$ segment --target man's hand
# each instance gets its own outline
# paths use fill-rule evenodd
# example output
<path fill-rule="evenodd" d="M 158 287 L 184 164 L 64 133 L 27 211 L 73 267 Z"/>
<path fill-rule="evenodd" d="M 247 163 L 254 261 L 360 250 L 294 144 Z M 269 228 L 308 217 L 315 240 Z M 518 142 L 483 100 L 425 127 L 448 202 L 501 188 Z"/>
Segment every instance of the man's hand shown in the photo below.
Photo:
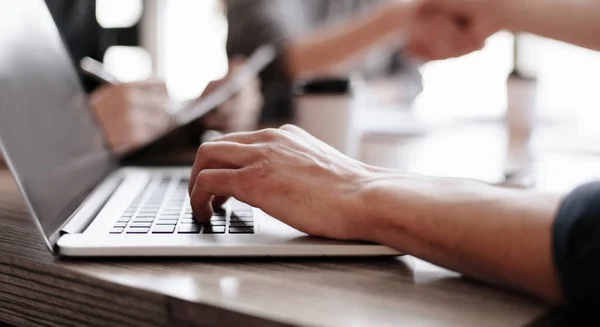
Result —
<path fill-rule="evenodd" d="M 204 144 L 199 148 L 190 181 L 191 206 L 198 221 L 207 222 L 213 214 L 212 203 L 215 196 L 220 198 L 232 196 L 251 205 L 258 207 L 293 227 L 313 235 L 339 239 L 364 240 L 370 237 L 364 234 L 372 229 L 369 221 L 365 220 L 364 205 L 361 195 L 367 183 L 375 174 L 370 167 L 347 157 L 295 126 L 286 125 L 280 129 L 269 129 L 256 132 L 234 133 Z"/>
<path fill-rule="evenodd" d="M 223 131 L 227 133 L 253 130 L 257 128 L 263 103 L 262 93 L 260 87 L 260 80 L 255 76 L 251 81 L 244 85 L 243 89 L 215 110 L 203 117 L 202 122 L 203 127 L 205 128 Z M 245 64 L 245 60 L 241 58 L 235 58 L 230 61 L 230 68 L 227 76 L 220 80 L 212 82 L 208 85 L 203 95 L 207 95 L 231 79 Z"/>
<path fill-rule="evenodd" d="M 171 120 L 168 111 L 172 103 L 169 97 L 167 89 L 164 83 L 154 82 L 139 82 L 114 85 L 105 85 L 91 94 L 90 101 L 92 107 L 100 121 L 115 152 L 122 154 L 144 145 L 152 141 L 168 130 Z"/>
<path fill-rule="evenodd" d="M 482 48 L 486 39 L 503 27 L 504 16 L 502 7 L 504 3 L 511 0 L 417 0 L 414 4 L 407 47 L 408 52 L 415 57 L 425 60 L 438 60 L 462 56 Z"/>

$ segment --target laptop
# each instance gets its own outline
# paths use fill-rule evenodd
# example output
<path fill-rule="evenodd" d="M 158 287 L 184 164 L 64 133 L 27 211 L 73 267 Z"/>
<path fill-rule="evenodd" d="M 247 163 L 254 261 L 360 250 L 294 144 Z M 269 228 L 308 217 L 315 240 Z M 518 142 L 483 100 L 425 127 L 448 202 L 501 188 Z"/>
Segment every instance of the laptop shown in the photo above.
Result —
<path fill-rule="evenodd" d="M 213 216 L 209 224 L 201 225 L 196 223 L 191 211 L 187 189 L 190 167 L 158 167 L 154 168 L 122 167 L 109 149 L 101 129 L 89 109 L 87 99 L 60 35 L 43 1 L 21 1 L 3 0 L 0 4 L 0 147 L 20 189 L 33 219 L 50 250 L 56 255 L 93 257 L 102 256 L 376 256 L 398 255 L 396 251 L 387 247 L 363 242 L 344 242 L 311 237 L 282 223 L 259 210 L 234 200 L 230 201 Z"/>

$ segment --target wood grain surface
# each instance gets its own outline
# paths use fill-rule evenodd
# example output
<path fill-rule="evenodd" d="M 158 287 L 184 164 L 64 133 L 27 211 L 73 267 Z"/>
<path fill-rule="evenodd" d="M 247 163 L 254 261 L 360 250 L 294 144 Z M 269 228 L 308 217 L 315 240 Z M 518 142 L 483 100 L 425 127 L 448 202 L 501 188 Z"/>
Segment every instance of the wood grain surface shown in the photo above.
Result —
<path fill-rule="evenodd" d="M 407 257 L 374 259 L 243 259 L 185 259 L 136 260 L 126 259 L 78 260 L 55 258 L 47 250 L 24 207 L 22 199 L 8 170 L 0 170 L 0 321 L 16 325 L 75 326 L 268 326 L 291 325 L 336 326 L 524 326 L 547 312 L 548 308 L 527 296 L 485 285 Z"/>

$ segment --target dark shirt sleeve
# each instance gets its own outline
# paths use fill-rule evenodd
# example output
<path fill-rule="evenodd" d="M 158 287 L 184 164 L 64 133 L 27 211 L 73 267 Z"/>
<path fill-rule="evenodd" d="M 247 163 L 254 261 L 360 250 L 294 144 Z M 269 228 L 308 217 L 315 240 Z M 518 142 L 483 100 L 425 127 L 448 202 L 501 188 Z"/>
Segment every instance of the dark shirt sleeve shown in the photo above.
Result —
<path fill-rule="evenodd" d="M 554 240 L 554 257 L 564 294 L 571 310 L 587 313 L 600 308 L 600 182 L 594 182 L 582 186 L 576 189 L 563 200 L 554 224 L 553 236 Z"/>

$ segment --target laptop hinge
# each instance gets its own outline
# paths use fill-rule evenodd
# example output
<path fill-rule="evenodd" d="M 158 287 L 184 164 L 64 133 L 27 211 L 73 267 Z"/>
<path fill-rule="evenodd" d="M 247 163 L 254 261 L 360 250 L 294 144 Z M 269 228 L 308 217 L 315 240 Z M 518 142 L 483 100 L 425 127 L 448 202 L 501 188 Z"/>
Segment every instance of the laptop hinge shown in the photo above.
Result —
<path fill-rule="evenodd" d="M 79 207 L 69 218 L 63 227 L 60 231 L 60 235 L 81 233 L 89 226 L 100 211 L 108 201 L 117 188 L 120 186 L 124 179 L 123 175 L 120 173 L 116 173 L 111 175 L 106 179 L 96 188 L 92 192 L 83 202 Z"/>

